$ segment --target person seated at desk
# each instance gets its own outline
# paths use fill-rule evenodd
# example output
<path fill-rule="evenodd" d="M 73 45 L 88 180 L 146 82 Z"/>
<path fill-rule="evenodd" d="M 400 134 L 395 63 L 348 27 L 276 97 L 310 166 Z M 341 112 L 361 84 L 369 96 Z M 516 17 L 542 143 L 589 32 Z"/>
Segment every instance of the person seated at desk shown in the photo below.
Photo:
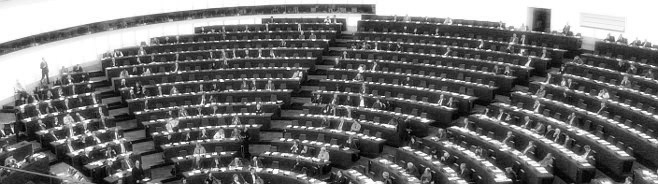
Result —
<path fill-rule="evenodd" d="M 459 167 L 459 176 L 466 181 L 470 181 L 469 182 L 473 180 L 472 175 L 473 174 L 471 170 L 468 168 L 467 167 L 466 163 L 461 163 Z"/>
<path fill-rule="evenodd" d="M 474 151 L 475 155 L 482 157 L 485 157 L 483 148 L 480 146 L 474 146 L 476 147 L 475 149 L 475 153 Z"/>
<path fill-rule="evenodd" d="M 9 167 L 16 168 L 20 167 L 19 166 L 17 161 L 12 154 L 11 154 L 6 158 L 5 158 L 4 162 L 4 166 Z"/>
<path fill-rule="evenodd" d="M 544 135 L 549 131 L 547 130 L 551 128 L 550 125 L 546 126 L 542 123 L 540 123 L 538 122 L 536 126 L 536 127 L 532 130 L 536 133 L 540 135 Z"/>
<path fill-rule="evenodd" d="M 633 85 L 632 84 L 630 81 L 628 76 L 626 75 L 624 75 L 620 83 L 620 85 L 624 87 L 629 88 Z"/>
<path fill-rule="evenodd" d="M 590 145 L 586 145 L 582 148 L 584 148 L 585 152 L 581 155 L 578 157 L 582 160 L 587 160 L 594 157 L 591 155 L 593 154 L 591 149 Z"/>
<path fill-rule="evenodd" d="M 246 184 L 248 183 L 237 174 L 233 174 L 232 176 L 233 180 L 232 180 L 231 184 Z"/>
<path fill-rule="evenodd" d="M 230 161 L 229 168 L 231 169 L 239 167 L 242 167 L 243 165 L 243 164 L 239 158 L 237 157 L 235 157 L 231 163 Z"/>
<path fill-rule="evenodd" d="M 351 126 L 350 131 L 357 132 L 359 132 L 361 128 L 361 124 L 359 122 L 355 121 L 354 121 Z M 349 110 L 348 112 L 350 112 Z"/>
<path fill-rule="evenodd" d="M 519 44 L 524 45 L 525 45 L 526 41 L 526 35 L 521 35 L 521 37 L 519 43 Z"/>
<path fill-rule="evenodd" d="M 241 134 L 240 136 L 241 132 L 240 129 L 236 128 L 234 129 L 233 130 L 231 134 L 231 138 L 234 138 L 240 140 L 241 138 Z"/>
<path fill-rule="evenodd" d="M 510 39 L 509 41 L 509 45 L 517 44 L 519 40 L 519 39 L 516 34 L 515 32 Z"/>
<path fill-rule="evenodd" d="M 483 39 L 478 39 L 479 44 L 478 45 L 477 49 L 484 49 L 485 46 L 483 45 L 485 44 Z"/>
<path fill-rule="evenodd" d="M 375 99 L 377 100 L 373 103 L 372 108 L 374 109 L 381 110 L 385 109 L 384 106 L 385 106 L 384 103 L 381 102 L 380 99 Z"/>
<path fill-rule="evenodd" d="M 405 171 L 409 174 L 414 177 L 419 177 L 420 175 L 418 168 L 411 162 L 407 162 L 407 167 L 406 165 Z"/>
<path fill-rule="evenodd" d="M 330 175 L 330 181 L 327 183 L 332 184 L 348 184 L 348 182 L 346 178 L 344 177 L 343 176 L 341 171 L 337 171 L 334 175 L 333 172 L 331 177 Z"/>
<path fill-rule="evenodd" d="M 256 174 L 256 169 L 252 168 L 248 170 L 250 171 L 249 178 L 250 178 L 252 183 L 250 184 L 265 184 L 263 179 Z"/>
<path fill-rule="evenodd" d="M 241 125 L 241 122 L 239 117 L 238 116 L 234 116 L 232 119 L 232 123 L 230 124 L 235 125 Z"/>
<path fill-rule="evenodd" d="M 328 16 L 324 19 L 323 23 L 331 23 L 331 20 L 329 16 Z"/>
<path fill-rule="evenodd" d="M 173 87 L 170 89 L 170 95 L 174 95 L 179 93 L 179 92 L 175 86 L 171 86 Z"/>
<path fill-rule="evenodd" d="M 642 45 L 642 41 L 638 39 L 640 38 L 636 37 L 636 39 L 628 45 L 635 46 L 640 46 Z"/>
<path fill-rule="evenodd" d="M 562 30 L 562 34 L 567 35 L 569 35 L 571 31 L 570 30 L 570 26 L 568 22 L 563 28 Z"/>
<path fill-rule="evenodd" d="M 614 36 L 613 36 L 609 33 L 608 33 L 605 39 L 604 40 L 604 41 L 611 42 L 615 42 L 615 40 Z"/>
<path fill-rule="evenodd" d="M 145 175 L 144 170 L 140 161 L 136 159 L 134 167 L 132 170 L 132 175 L 134 180 L 135 178 L 136 182 L 136 183 L 140 183 L 141 180 L 145 178 Z"/>
<path fill-rule="evenodd" d="M 354 81 L 364 81 L 363 77 L 361 72 L 360 72 L 356 74 L 353 80 Z"/>
<path fill-rule="evenodd" d="M 452 19 L 449 17 L 448 17 L 444 20 L 443 24 L 450 25 L 454 24 L 453 23 Z"/>
<path fill-rule="evenodd" d="M 652 47 L 652 43 L 647 41 L 647 39 L 643 39 L 645 40 L 641 43 L 641 46 L 646 47 Z"/>
<path fill-rule="evenodd" d="M 447 140 L 447 134 L 445 130 L 446 129 L 440 128 L 439 127 L 436 137 L 437 137 L 439 141 Z"/>
<path fill-rule="evenodd" d="M 304 145 L 302 149 L 299 153 L 300 155 L 307 156 L 311 156 L 311 153 L 309 147 L 306 145 Z"/>
<path fill-rule="evenodd" d="M 505 170 L 505 175 L 511 180 L 513 184 L 519 183 L 518 180 L 518 176 L 516 172 L 511 168 L 513 167 L 506 167 Z"/>
<path fill-rule="evenodd" d="M 209 171 L 208 176 L 204 181 L 204 184 L 221 184 L 221 181 L 213 176 Z"/>
<path fill-rule="evenodd" d="M 293 141 L 293 144 L 290 149 L 290 152 L 294 154 L 299 154 L 301 150 L 300 150 L 299 146 L 300 147 L 299 141 L 298 140 L 294 140 L 296 141 Z"/>
<path fill-rule="evenodd" d="M 253 168 L 263 168 L 263 166 L 262 162 L 258 156 L 254 156 L 252 159 L 251 165 L 249 165 Z"/>
<path fill-rule="evenodd" d="M 440 162 L 446 165 L 449 165 L 453 163 L 454 161 L 449 152 L 448 152 L 444 150 L 443 155 L 439 160 L 442 161 Z"/>
<path fill-rule="evenodd" d="M 421 184 L 434 184 L 432 173 L 430 168 L 428 167 L 426 167 L 423 173 L 420 177 L 420 180 Z"/>
<path fill-rule="evenodd" d="M 121 165 L 122 170 L 127 171 L 131 171 L 132 167 L 133 169 L 132 161 L 131 161 L 129 156 L 124 156 L 122 160 Z"/>
<path fill-rule="evenodd" d="M 345 123 L 345 119 L 344 118 L 340 118 L 340 121 L 338 125 L 335 129 L 340 130 L 342 131 Z"/>
<path fill-rule="evenodd" d="M 328 161 L 329 159 L 329 154 L 326 147 L 321 147 L 321 149 L 319 153 L 318 154 L 317 158 L 321 160 Z"/>
<path fill-rule="evenodd" d="M 524 150 L 522 153 L 525 155 L 529 157 L 532 156 L 529 154 L 534 154 L 535 148 L 536 147 L 534 141 L 529 141 L 528 145 Z"/>
<path fill-rule="evenodd" d="M 201 154 L 205 154 L 206 152 L 205 146 L 204 148 L 201 144 L 202 143 L 196 143 L 193 153 L 194 154 L 196 155 Z"/>
<path fill-rule="evenodd" d="M 384 171 L 382 174 L 382 179 L 384 184 L 393 184 L 393 182 L 388 172 Z"/>
<path fill-rule="evenodd" d="M 401 85 L 406 86 L 412 86 L 413 84 L 412 79 L 411 81 L 410 77 L 406 77 L 405 80 L 404 79 L 401 83 Z M 365 93 L 364 91 L 363 93 Z M 365 87 L 365 84 L 364 85 Z"/>
<path fill-rule="evenodd" d="M 548 169 L 548 168 L 553 167 L 553 162 L 554 156 L 553 158 L 552 153 L 547 153 L 547 155 L 539 162 L 540 166 L 544 167 Z"/>
<path fill-rule="evenodd" d="M 316 39 L 317 39 L 316 35 L 312 32 L 311 33 L 309 36 L 309 39 L 313 39 L 311 40 Z"/>
<path fill-rule="evenodd" d="M 618 37 L 616 42 L 619 43 L 626 44 L 628 43 L 627 39 L 622 36 L 622 34 L 620 34 L 619 37 Z"/>
<path fill-rule="evenodd" d="M 508 131 L 505 138 L 503 139 L 502 143 L 510 147 L 513 147 L 513 142 L 514 136 L 512 131 Z"/>
<path fill-rule="evenodd" d="M 348 138 L 343 146 L 344 147 L 349 148 L 355 150 L 357 150 L 359 148 L 359 144 L 357 139 L 356 138 L 354 134 L 353 134 L 348 137 L 350 138 Z"/>
<path fill-rule="evenodd" d="M 607 90 L 605 89 L 601 89 L 598 94 L 597 97 L 597 98 L 602 99 L 609 99 L 610 97 L 610 96 Z"/>
<path fill-rule="evenodd" d="M 451 52 L 451 48 L 449 46 L 448 48 L 447 46 L 446 51 L 443 55 L 444 56 L 449 56 Z"/>

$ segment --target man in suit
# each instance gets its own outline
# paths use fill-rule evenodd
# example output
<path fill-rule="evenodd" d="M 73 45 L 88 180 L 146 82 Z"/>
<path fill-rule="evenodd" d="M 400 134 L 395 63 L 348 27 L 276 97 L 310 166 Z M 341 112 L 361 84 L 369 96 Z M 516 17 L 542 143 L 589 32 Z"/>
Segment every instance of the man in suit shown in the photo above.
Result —
<path fill-rule="evenodd" d="M 465 163 L 461 163 L 459 169 L 459 176 L 463 179 L 467 181 L 472 181 L 472 171 L 468 168 L 467 167 Z"/>
<path fill-rule="evenodd" d="M 518 176 L 516 172 L 510 167 L 506 167 L 505 170 L 505 174 L 511 181 L 512 179 L 512 183 L 514 184 L 518 183 Z"/>
<path fill-rule="evenodd" d="M 533 141 L 531 141 L 527 144 L 529 145 L 524 149 L 523 154 L 528 156 L 529 157 L 531 156 L 528 154 L 534 154 L 535 148 L 536 147 Z"/>
<path fill-rule="evenodd" d="M 334 176 L 331 181 L 330 184 L 347 184 L 347 179 L 342 176 L 342 172 L 340 171 L 338 171 Z"/>
<path fill-rule="evenodd" d="M 565 35 L 569 35 L 570 31 L 570 26 L 568 22 L 563 28 L 562 33 Z"/>
<path fill-rule="evenodd" d="M 137 181 L 135 182 L 138 183 L 145 177 L 144 175 L 144 171 L 142 166 L 139 160 L 136 160 L 135 163 L 134 167 L 132 171 L 133 178 Z"/>
<path fill-rule="evenodd" d="M 641 44 L 641 46 L 646 47 L 651 47 L 652 45 L 652 43 L 647 41 L 647 39 L 645 39 Z"/>
<path fill-rule="evenodd" d="M 237 157 L 235 157 L 233 161 L 229 164 L 229 168 L 231 168 L 242 167 L 243 165 L 239 158 Z"/>
<path fill-rule="evenodd" d="M 628 42 L 626 38 L 625 39 L 621 33 L 617 39 L 617 43 L 627 44 Z"/>
<path fill-rule="evenodd" d="M 393 184 L 393 182 L 388 172 L 384 171 L 382 174 L 382 179 L 384 184 Z"/>
<path fill-rule="evenodd" d="M 407 168 L 405 170 L 406 172 L 414 177 L 420 177 L 420 174 L 417 167 L 411 162 L 407 162 Z"/>
<path fill-rule="evenodd" d="M 260 160 L 257 156 L 254 156 L 252 159 L 251 167 L 254 168 L 262 168 L 263 166 Z"/>
<path fill-rule="evenodd" d="M 256 170 L 253 168 L 251 168 L 250 171 L 249 177 L 251 181 L 251 184 L 264 184 L 264 183 L 263 179 L 256 174 Z"/>
<path fill-rule="evenodd" d="M 609 32 L 604 40 L 605 41 L 611 42 L 615 42 L 615 40 L 614 36 L 612 36 Z"/>
<path fill-rule="evenodd" d="M 42 56 L 42 62 L 40 64 L 40 68 L 42 72 L 41 83 L 44 84 L 50 84 L 49 77 L 49 73 L 48 64 Z M 42 81 L 45 79 L 47 81 Z"/>
<path fill-rule="evenodd" d="M 346 141 L 343 147 L 345 147 L 356 150 L 359 148 L 358 140 L 356 138 L 354 134 L 352 134 Z"/>

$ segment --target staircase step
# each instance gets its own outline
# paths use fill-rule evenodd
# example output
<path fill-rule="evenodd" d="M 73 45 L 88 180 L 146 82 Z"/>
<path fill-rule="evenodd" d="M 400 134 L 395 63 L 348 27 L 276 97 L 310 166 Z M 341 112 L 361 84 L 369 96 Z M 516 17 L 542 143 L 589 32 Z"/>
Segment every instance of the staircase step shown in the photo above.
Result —
<path fill-rule="evenodd" d="M 298 115 L 303 113 L 303 111 L 301 110 L 281 110 L 281 117 L 293 117 L 300 116 Z"/>
<path fill-rule="evenodd" d="M 289 120 L 272 120 L 270 125 L 270 129 L 273 130 L 283 130 L 287 125 L 291 125 L 293 123 Z M 261 132 L 263 132 L 262 130 Z"/>
<path fill-rule="evenodd" d="M 127 111 L 129 111 L 127 107 L 123 108 L 109 110 L 109 115 L 112 116 L 119 116 L 130 113 Z"/>
<path fill-rule="evenodd" d="M 327 70 L 331 68 L 334 68 L 334 65 L 315 65 L 317 71 L 318 70 Z M 324 63 L 327 64 L 326 62 L 332 62 L 332 63 L 335 61 L 327 61 Z"/>
<path fill-rule="evenodd" d="M 116 102 L 121 103 L 122 99 L 120 96 L 111 96 L 113 97 L 104 98 L 102 99 L 102 103 L 110 105 L 111 104 L 116 103 L 118 103 Z"/>
<path fill-rule="evenodd" d="M 90 78 L 99 77 L 105 77 L 105 73 L 102 71 L 91 71 L 93 72 L 88 72 Z"/>
<path fill-rule="evenodd" d="M 314 91 L 316 91 L 320 89 L 320 87 L 318 86 L 301 86 L 301 90 Z"/>
<path fill-rule="evenodd" d="M 311 102 L 311 98 L 309 97 L 292 97 L 291 99 L 291 103 L 300 103 L 304 104 L 305 103 L 309 103 Z"/>
<path fill-rule="evenodd" d="M 307 75 L 307 79 L 310 80 L 318 80 L 327 79 L 327 76 L 325 75 Z"/>
<path fill-rule="evenodd" d="M 125 138 L 129 141 L 137 141 L 142 140 L 146 138 L 146 134 L 144 129 L 131 129 L 125 130 L 124 128 L 123 137 Z"/>
<path fill-rule="evenodd" d="M 133 143 L 133 152 L 134 152 L 141 155 L 148 154 L 148 152 L 153 152 L 155 149 L 153 141 L 147 141 L 143 142 Z"/>

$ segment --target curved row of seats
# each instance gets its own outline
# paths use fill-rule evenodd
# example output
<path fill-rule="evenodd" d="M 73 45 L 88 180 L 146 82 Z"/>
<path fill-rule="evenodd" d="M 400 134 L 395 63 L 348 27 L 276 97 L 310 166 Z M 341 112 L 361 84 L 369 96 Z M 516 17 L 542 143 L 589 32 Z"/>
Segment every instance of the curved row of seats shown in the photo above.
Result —
<path fill-rule="evenodd" d="M 173 71 L 178 64 L 178 69 L 183 71 L 198 70 L 203 70 L 225 68 L 240 68 L 263 67 L 297 67 L 312 68 L 314 65 L 317 59 L 316 57 L 271 57 L 254 58 L 234 58 L 223 60 L 225 59 L 205 59 L 199 60 L 177 61 L 157 62 L 137 64 L 138 65 L 126 65 L 106 68 L 106 75 L 110 78 L 119 77 L 122 71 L 125 70 L 130 75 L 143 75 L 146 70 L 149 70 L 153 73 L 161 73 Z"/>
<path fill-rule="evenodd" d="M 425 63 L 411 63 L 398 61 L 384 60 L 349 59 L 351 58 L 338 60 L 334 66 L 338 68 L 351 69 L 356 69 L 361 65 L 372 66 L 376 63 L 376 69 L 385 72 L 392 72 L 408 74 L 413 74 L 434 76 L 438 76 L 442 78 L 446 78 L 460 80 L 468 82 L 474 82 L 480 84 L 487 84 L 490 86 L 494 86 L 498 87 L 498 91 L 502 92 L 511 90 L 513 86 L 516 77 L 504 75 L 502 73 L 489 71 L 483 67 L 483 70 L 475 70 L 467 68 L 461 68 L 452 66 L 436 65 Z"/>
<path fill-rule="evenodd" d="M 575 152 L 569 149 L 563 144 L 557 143 L 544 137 L 544 136 L 527 129 L 523 128 L 519 125 L 511 124 L 511 122 L 504 121 L 484 115 L 478 114 L 469 116 L 468 120 L 473 123 L 468 125 L 468 129 L 475 129 L 481 132 L 490 132 L 486 134 L 497 140 L 502 140 L 512 147 L 523 149 L 527 146 L 530 141 L 534 142 L 535 150 L 532 154 L 539 158 L 543 158 L 550 152 L 554 158 L 554 175 L 560 177 L 563 181 L 582 182 L 589 182 L 594 176 L 596 169 L 593 165 L 589 163 L 587 159 L 580 158 Z M 506 140 L 508 132 L 511 132 L 512 137 Z M 563 142 L 568 143 L 568 141 Z"/>
<path fill-rule="evenodd" d="M 234 49 L 211 49 L 190 51 L 172 52 L 155 54 L 151 54 L 149 62 L 156 61 L 162 62 L 173 61 L 177 61 L 182 59 L 191 60 L 194 58 L 197 60 L 207 59 L 211 59 L 215 56 L 221 56 L 221 50 L 228 54 L 227 57 L 236 58 L 258 58 L 258 50 L 264 50 L 261 48 L 236 48 Z M 317 57 L 321 55 L 324 49 L 322 48 L 308 48 L 278 47 L 266 49 L 268 53 L 273 50 L 278 57 L 286 57 L 290 56 L 295 57 L 303 56 L 308 57 Z M 103 68 L 114 66 L 132 65 L 141 64 L 141 59 L 137 59 L 143 56 L 126 56 L 124 57 L 116 58 L 114 57 L 101 60 Z M 250 49 L 253 52 L 249 52 Z"/>
<path fill-rule="evenodd" d="M 358 39 L 380 41 L 393 41 L 404 42 L 402 41 L 417 43 L 459 46 L 466 48 L 476 48 L 504 52 L 519 53 L 524 49 L 528 55 L 532 56 L 550 58 L 552 62 L 561 62 L 567 50 L 562 49 L 545 47 L 527 44 L 516 44 L 511 47 L 509 42 L 478 38 L 466 37 L 443 36 L 437 33 L 417 32 L 413 33 L 381 32 L 356 32 L 354 38 Z"/>
<path fill-rule="evenodd" d="M 503 41 L 517 34 L 526 36 L 530 43 L 542 44 L 545 47 L 560 48 L 568 50 L 576 50 L 580 48 L 582 44 L 582 40 L 577 36 L 569 36 L 553 34 L 547 34 L 543 32 L 507 30 L 496 27 L 474 26 L 467 25 L 449 24 L 430 22 L 400 21 L 396 21 L 376 19 L 372 19 L 368 20 L 362 20 L 358 22 L 359 31 L 395 32 L 399 32 L 398 30 L 408 31 L 417 30 L 420 32 L 434 33 L 437 28 L 446 36 L 451 35 L 458 37 L 462 35 L 466 35 L 472 38 L 486 38 L 489 40 L 494 40 Z"/>
<path fill-rule="evenodd" d="M 358 91 L 362 94 L 371 94 L 376 96 L 383 92 L 385 97 L 398 97 L 398 98 L 414 100 L 421 99 L 426 102 L 436 102 L 446 100 L 449 102 L 444 105 L 446 106 L 456 108 L 458 112 L 463 113 L 469 112 L 477 99 L 477 97 L 466 95 L 464 90 L 464 94 L 452 92 L 445 90 L 433 89 L 425 87 L 421 87 L 387 83 L 371 82 L 365 82 L 349 80 L 333 79 L 322 79 L 320 82 L 320 89 L 322 90 L 351 92 L 353 90 Z M 449 99 L 453 99 L 451 104 Z M 447 89 L 447 86 L 442 87 Z M 441 96 L 442 93 L 445 96 Z"/>
<path fill-rule="evenodd" d="M 448 106 L 448 99 L 444 99 L 441 103 L 435 103 L 424 100 L 409 99 L 398 97 L 394 97 L 389 94 L 385 96 L 374 93 L 366 94 L 343 91 L 330 91 L 320 90 L 313 92 L 315 97 L 315 103 L 339 105 L 344 105 L 363 108 L 369 106 L 374 109 L 378 109 L 395 112 L 397 117 L 404 117 L 405 119 L 409 119 L 413 122 L 417 122 L 421 124 L 431 124 L 433 120 L 442 123 L 448 123 L 456 116 L 456 108 Z M 378 99 L 385 106 L 375 105 Z M 360 98 L 363 98 L 363 106 L 361 106 Z M 413 116 L 421 117 L 417 120 L 414 120 Z"/>
<path fill-rule="evenodd" d="M 414 86 L 433 89 L 442 89 L 440 91 L 453 92 L 475 97 L 479 100 L 486 102 L 493 100 L 495 91 L 497 90 L 497 87 L 479 83 L 461 80 L 452 79 L 426 75 L 400 73 L 396 72 L 376 71 L 369 70 L 365 71 L 360 71 L 356 69 L 351 69 L 331 68 L 327 70 L 328 79 L 333 79 L 333 76 L 341 76 L 341 79 L 352 79 L 356 81 L 374 82 L 383 83 L 394 84 L 394 85 L 402 83 L 402 85 Z M 440 93 L 450 97 L 454 95 L 452 94 Z"/>
<path fill-rule="evenodd" d="M 544 75 L 548 67 L 550 60 L 546 58 L 542 58 L 534 56 L 529 56 L 526 54 L 517 54 L 495 51 L 474 48 L 436 44 L 419 43 L 410 41 L 406 42 L 394 41 L 389 41 L 355 40 L 357 39 L 348 41 L 356 44 L 363 43 L 371 45 L 371 49 L 388 51 L 396 47 L 402 47 L 395 49 L 404 52 L 408 52 L 425 54 L 429 54 L 449 56 L 471 58 L 471 54 L 476 59 L 482 58 L 491 61 L 510 63 L 517 65 L 531 66 L 535 69 L 534 71 L 536 75 Z M 393 46 L 390 44 L 398 44 L 397 46 Z"/>
<path fill-rule="evenodd" d="M 543 166 L 534 159 L 527 156 L 518 150 L 494 139 L 465 128 L 453 126 L 454 127 L 449 127 L 447 133 L 454 143 L 462 145 L 472 151 L 477 151 L 477 149 L 474 150 L 471 148 L 476 147 L 482 150 L 480 156 L 491 162 L 499 168 L 510 168 L 518 174 L 517 178 L 509 178 L 515 182 L 541 184 L 542 183 L 550 183 L 554 180 L 552 165 Z"/>
<path fill-rule="evenodd" d="M 340 31 L 343 24 L 339 23 L 326 23 L 322 22 L 308 23 L 273 23 L 269 22 L 262 24 L 250 24 L 228 25 L 220 25 L 206 26 L 196 27 L 194 31 L 196 33 L 211 33 L 229 31 L 246 31 L 244 32 L 253 31 L 263 31 L 272 30 L 276 31 L 283 30 L 327 30 Z"/>
<path fill-rule="evenodd" d="M 479 59 L 466 58 L 449 56 L 425 54 L 424 53 L 402 52 L 383 51 L 371 50 L 349 49 L 345 49 L 343 50 L 338 50 L 343 52 L 343 58 L 366 59 L 388 60 L 397 61 L 417 63 L 430 64 L 441 66 L 447 66 L 451 67 L 456 66 L 460 68 L 468 68 L 473 70 L 488 71 L 496 73 L 502 73 L 509 76 L 515 76 L 517 80 L 516 82 L 521 83 L 527 82 L 529 76 L 532 72 L 533 68 L 528 66 L 516 65 L 512 63 L 508 63 L 495 61 L 491 61 Z"/>

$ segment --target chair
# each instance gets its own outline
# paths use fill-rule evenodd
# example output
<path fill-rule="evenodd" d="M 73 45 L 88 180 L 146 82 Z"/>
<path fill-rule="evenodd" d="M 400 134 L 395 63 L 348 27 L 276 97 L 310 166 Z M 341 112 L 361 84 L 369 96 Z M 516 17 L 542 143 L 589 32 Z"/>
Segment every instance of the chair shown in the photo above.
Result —
<path fill-rule="evenodd" d="M 321 142 L 325 142 L 325 135 L 321 133 L 317 135 L 317 140 L 315 141 Z"/>
<path fill-rule="evenodd" d="M 303 140 L 307 140 L 307 138 L 306 134 L 300 134 L 298 138 L 298 139 Z"/>
<path fill-rule="evenodd" d="M 222 146 L 216 146 L 215 148 L 215 152 L 218 153 L 225 151 L 224 150 Z"/>
<path fill-rule="evenodd" d="M 272 163 L 270 167 L 272 167 L 274 169 L 279 169 L 279 161 L 272 161 Z"/>

